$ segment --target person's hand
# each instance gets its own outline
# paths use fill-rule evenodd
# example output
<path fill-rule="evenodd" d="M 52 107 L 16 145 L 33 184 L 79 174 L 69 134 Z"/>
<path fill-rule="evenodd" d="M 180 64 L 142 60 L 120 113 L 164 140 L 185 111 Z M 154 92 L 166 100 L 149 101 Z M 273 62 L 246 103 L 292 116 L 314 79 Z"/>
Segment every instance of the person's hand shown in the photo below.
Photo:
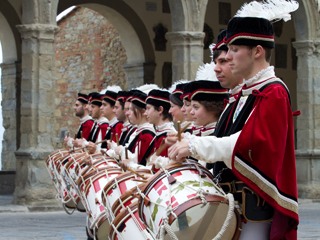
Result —
<path fill-rule="evenodd" d="M 67 147 L 68 144 L 68 140 L 69 141 L 71 137 L 66 136 L 64 139 L 64 143 Z"/>
<path fill-rule="evenodd" d="M 122 169 L 126 170 L 128 166 L 131 162 L 131 159 L 125 159 L 121 161 L 120 164 L 119 164 Z"/>
<path fill-rule="evenodd" d="M 89 142 L 89 143 L 86 147 L 86 148 L 90 154 L 94 154 L 97 148 L 97 147 L 93 142 Z"/>
<path fill-rule="evenodd" d="M 174 161 L 178 162 L 182 162 L 184 161 L 186 157 L 191 155 L 191 153 L 189 149 L 189 140 L 187 139 L 182 139 L 181 142 L 177 142 L 169 148 L 168 153 L 168 157 Z"/>
<path fill-rule="evenodd" d="M 82 143 L 84 142 L 84 139 L 74 139 L 72 142 L 73 146 L 76 147 L 82 147 Z"/>
<path fill-rule="evenodd" d="M 118 155 L 119 155 L 120 152 L 123 147 L 123 146 L 120 145 L 120 146 L 115 147 L 114 150 L 117 156 Z"/>
<path fill-rule="evenodd" d="M 112 147 L 111 147 L 113 142 L 111 140 L 107 140 L 107 147 L 108 149 L 112 149 Z"/>
<path fill-rule="evenodd" d="M 150 162 L 146 165 L 148 166 L 153 165 L 155 165 L 156 159 L 159 157 L 155 155 L 157 154 L 152 155 L 152 157 L 150 158 Z"/>

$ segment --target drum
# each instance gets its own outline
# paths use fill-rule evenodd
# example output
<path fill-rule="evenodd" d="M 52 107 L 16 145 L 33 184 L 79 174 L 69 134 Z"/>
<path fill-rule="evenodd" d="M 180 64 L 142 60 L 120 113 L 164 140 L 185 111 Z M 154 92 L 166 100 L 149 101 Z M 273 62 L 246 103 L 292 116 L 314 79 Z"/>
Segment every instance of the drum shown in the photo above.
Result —
<path fill-rule="evenodd" d="M 142 222 L 140 221 L 138 211 L 138 202 L 136 202 L 128 206 L 127 206 L 125 210 L 124 210 L 120 213 L 118 215 L 113 221 L 109 231 L 109 239 L 111 240 L 122 239 L 131 239 L 140 240 L 155 239 L 147 230 L 144 226 Z"/>
<path fill-rule="evenodd" d="M 195 239 L 212 239 L 218 234 L 227 218 L 231 219 L 226 230 L 223 235 L 222 240 L 238 239 L 240 234 L 241 224 L 241 220 L 237 211 L 234 207 L 229 209 L 228 200 L 223 190 L 214 183 L 212 174 L 208 170 L 197 163 L 187 163 L 179 164 L 175 163 L 167 166 L 152 177 L 148 181 L 141 190 L 142 193 L 139 202 L 139 215 L 142 221 L 154 235 L 161 235 L 168 231 L 175 234 L 178 239 L 190 240 Z M 164 239 L 170 239 L 169 235 L 166 235 Z"/>
<path fill-rule="evenodd" d="M 60 196 L 60 198 L 62 202 L 66 207 L 75 209 L 76 203 L 77 202 L 74 202 L 71 196 L 70 189 L 71 191 L 71 185 L 68 176 L 65 174 L 64 167 L 68 162 L 71 156 L 81 154 L 82 150 L 75 150 L 77 151 L 71 153 L 67 153 L 62 156 L 57 156 L 53 158 L 53 161 L 55 176 L 57 180 L 58 184 L 58 189 L 57 189 Z"/>
<path fill-rule="evenodd" d="M 98 239 L 106 239 L 108 235 L 109 227 L 110 226 L 109 221 L 112 222 L 112 217 L 110 213 L 109 209 L 104 207 L 101 200 L 101 195 L 103 187 L 114 178 L 122 174 L 123 172 L 121 169 L 113 167 L 104 167 L 99 169 L 93 170 L 86 174 L 81 176 L 78 181 L 78 187 L 82 195 L 82 199 L 85 201 L 84 206 L 87 206 L 87 211 L 91 224 L 89 227 L 94 230 L 94 233 Z"/>
<path fill-rule="evenodd" d="M 125 193 L 128 190 L 139 185 L 142 182 L 133 181 L 136 179 L 142 179 L 135 174 L 131 172 L 125 172 L 112 180 L 106 185 L 105 186 L 102 192 L 102 203 L 111 210 L 113 205 L 118 199 L 120 199 L 121 195 Z M 145 169 L 139 169 L 135 171 L 139 174 L 152 174 L 151 170 Z"/>
<path fill-rule="evenodd" d="M 128 206 L 137 201 L 139 197 L 139 190 L 145 185 L 143 184 L 139 184 L 139 185 L 134 187 L 129 190 L 125 191 L 126 192 L 122 194 L 120 198 L 116 200 L 116 201 L 113 205 L 111 211 L 115 217 L 122 211 L 128 207 L 126 206 Z"/>
<path fill-rule="evenodd" d="M 76 183 L 77 183 L 79 176 L 83 175 L 95 169 L 109 166 L 113 166 L 119 168 L 116 160 L 112 158 L 106 157 L 100 153 L 89 155 L 85 153 L 74 156 L 71 156 L 68 163 L 65 166 L 65 172 L 70 182 L 72 187 L 70 191 L 71 196 L 76 204 L 76 208 L 80 211 L 86 211 L 86 207 L 83 206 L 83 201 L 81 201 L 81 195 L 78 188 Z"/>

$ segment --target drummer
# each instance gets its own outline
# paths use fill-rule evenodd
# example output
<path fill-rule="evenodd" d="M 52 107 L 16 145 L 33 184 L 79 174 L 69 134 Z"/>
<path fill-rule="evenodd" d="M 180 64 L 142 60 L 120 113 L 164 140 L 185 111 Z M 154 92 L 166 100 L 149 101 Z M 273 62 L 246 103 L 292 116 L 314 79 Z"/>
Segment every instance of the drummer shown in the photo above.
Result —
<path fill-rule="evenodd" d="M 109 126 L 107 118 L 103 117 L 102 112 L 100 109 L 101 105 L 102 105 L 101 96 L 98 92 L 93 92 L 90 97 L 89 100 L 90 104 L 89 105 L 89 112 L 90 112 L 93 119 L 95 119 L 95 124 L 94 131 L 93 129 L 91 140 L 89 135 L 90 142 L 94 143 L 102 141 L 103 137 L 106 133 L 108 126 Z M 89 141 L 88 141 L 84 139 L 77 139 L 73 141 L 73 144 L 78 147 L 84 147 L 88 145 L 89 145 Z"/>
<path fill-rule="evenodd" d="M 88 139 L 91 130 L 94 123 L 94 121 L 91 116 L 90 116 L 87 108 L 89 96 L 85 94 L 79 93 L 76 101 L 74 105 L 75 115 L 80 118 L 80 125 L 77 133 L 76 138 L 80 138 L 83 137 L 84 139 Z M 74 139 L 68 136 L 66 136 L 64 140 L 65 145 L 66 145 L 72 148 L 73 146 L 72 142 Z M 82 137 L 81 135 L 82 132 Z"/>
<path fill-rule="evenodd" d="M 183 88 L 186 84 L 190 82 L 190 81 L 185 80 L 182 80 L 175 82 L 169 90 L 170 94 L 170 102 L 171 106 L 169 110 L 169 112 L 172 116 L 173 120 L 173 122 L 177 123 L 179 122 L 181 123 L 181 127 L 182 129 L 186 127 L 188 124 L 188 127 L 183 131 L 186 132 L 190 132 L 191 134 L 193 121 L 190 121 L 186 120 L 185 114 L 182 110 L 183 105 L 184 105 L 183 101 L 181 97 L 183 93 Z"/>
<path fill-rule="evenodd" d="M 170 101 L 170 92 L 162 89 L 163 90 L 152 90 L 148 95 L 146 102 L 146 111 L 144 115 L 147 117 L 148 122 L 156 127 L 156 135 L 149 147 L 146 154 L 150 160 L 148 161 L 154 162 L 159 156 L 164 157 L 168 156 L 167 152 L 168 150 L 168 146 L 161 152 L 157 152 L 161 145 L 163 140 L 166 138 L 168 133 L 175 133 L 177 132 L 172 121 L 172 116 L 169 112 L 171 106 Z M 141 164 L 146 165 L 148 162 Z"/>
<path fill-rule="evenodd" d="M 147 121 L 147 118 L 144 114 L 146 110 L 146 99 L 148 95 L 144 92 L 148 92 L 151 90 L 147 87 L 156 88 L 152 85 L 144 86 L 140 88 L 145 91 L 135 90 L 132 97 L 127 99 L 130 103 L 129 109 L 126 113 L 130 123 L 137 126 L 136 130 L 132 133 L 128 142 L 126 145 L 127 149 L 128 159 L 126 159 L 126 152 L 125 147 L 121 146 L 117 146 L 112 150 L 108 150 L 107 154 L 112 157 L 119 159 L 126 160 L 125 163 L 127 165 L 131 168 L 136 169 L 144 166 L 140 163 L 146 163 L 146 152 L 149 146 L 155 135 L 155 130 L 152 124 Z"/>
<path fill-rule="evenodd" d="M 111 135 L 113 135 L 113 139 L 112 140 L 116 141 L 116 133 L 119 137 L 120 136 L 123 123 L 117 119 L 114 112 L 114 108 L 116 101 L 117 93 L 122 89 L 118 86 L 113 85 L 115 86 L 109 86 L 106 90 L 102 90 L 100 94 L 101 94 L 101 98 L 102 104 L 100 108 L 102 114 L 105 118 L 109 119 L 109 125 L 105 134 L 103 137 L 103 140 L 107 140 L 110 139 Z M 107 150 L 107 143 L 105 142 L 102 143 L 101 146 L 97 145 L 92 142 L 91 142 L 86 147 L 90 154 L 100 152 L 101 149 Z"/>
<path fill-rule="evenodd" d="M 226 58 L 233 74 L 243 77 L 245 84 L 228 117 L 225 124 L 226 134 L 222 137 L 214 137 L 210 136 L 203 138 L 193 136 L 192 139 L 185 139 L 171 147 L 169 157 L 178 161 L 191 154 L 209 162 L 223 161 L 235 176 L 232 182 L 223 182 L 224 169 L 221 169 L 222 183 L 229 186 L 229 190 L 242 205 L 242 214 L 245 219 L 240 239 L 297 239 L 297 226 L 299 222 L 297 196 L 297 185 L 296 174 L 293 125 L 293 116 L 299 113 L 292 112 L 289 92 L 283 81 L 275 76 L 274 67 L 270 65 L 272 50 L 275 46 L 273 34 L 274 30 L 270 21 L 281 18 L 291 19 L 289 13 L 298 9 L 298 3 L 294 1 L 279 0 L 276 5 L 274 2 L 254 2 L 255 5 L 264 5 L 252 7 L 250 3 L 244 6 L 228 24 L 226 39 L 229 49 Z M 256 9 L 264 9 L 260 12 Z"/>

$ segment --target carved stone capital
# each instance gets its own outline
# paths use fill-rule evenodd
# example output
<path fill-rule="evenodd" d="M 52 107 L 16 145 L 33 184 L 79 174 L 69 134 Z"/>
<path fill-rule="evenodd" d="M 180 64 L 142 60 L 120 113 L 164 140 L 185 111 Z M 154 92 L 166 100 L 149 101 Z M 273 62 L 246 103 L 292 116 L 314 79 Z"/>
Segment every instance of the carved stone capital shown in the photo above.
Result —
<path fill-rule="evenodd" d="M 18 25 L 16 26 L 22 35 L 22 38 L 26 39 L 30 38 L 45 39 L 54 39 L 56 33 L 59 32 L 59 28 L 57 25 L 47 24 L 26 24 L 22 25 Z"/>
<path fill-rule="evenodd" d="M 192 44 L 192 45 L 196 43 L 204 45 L 203 44 L 203 40 L 205 36 L 205 33 L 203 32 L 184 31 L 183 31 L 180 31 L 176 32 L 170 32 L 166 33 L 166 37 L 171 40 L 171 42 L 172 46 L 177 45 L 179 45 L 184 44 L 182 45 L 188 44 Z"/>
<path fill-rule="evenodd" d="M 293 42 L 293 46 L 296 50 L 297 52 L 297 56 L 311 56 L 311 55 L 320 53 L 320 41 L 318 40 L 308 40 L 304 41 L 299 41 Z"/>

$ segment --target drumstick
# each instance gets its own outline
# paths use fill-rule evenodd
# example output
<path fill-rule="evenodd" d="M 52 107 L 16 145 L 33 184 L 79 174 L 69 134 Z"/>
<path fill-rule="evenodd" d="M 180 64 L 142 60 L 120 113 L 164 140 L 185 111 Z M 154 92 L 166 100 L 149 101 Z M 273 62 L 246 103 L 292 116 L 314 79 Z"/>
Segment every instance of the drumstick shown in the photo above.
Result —
<path fill-rule="evenodd" d="M 98 145 L 99 144 L 107 141 L 107 139 L 106 139 L 104 140 L 103 140 L 99 142 L 93 143 L 96 145 Z M 87 146 L 80 148 L 78 149 L 80 150 L 87 148 L 85 147 Z"/>
<path fill-rule="evenodd" d="M 180 143 L 181 139 L 181 122 L 179 121 L 177 122 L 178 126 L 178 140 Z"/>
<path fill-rule="evenodd" d="M 181 131 L 180 136 L 181 134 L 182 133 L 191 125 L 191 122 L 189 123 L 184 127 L 181 129 Z M 179 134 L 178 132 L 175 136 L 176 137 L 178 137 L 178 133 Z"/>
<path fill-rule="evenodd" d="M 163 138 L 160 146 L 156 152 L 156 156 L 160 156 L 160 155 L 165 148 L 166 148 L 165 139 L 166 138 Z"/>
<path fill-rule="evenodd" d="M 146 183 L 149 182 L 147 180 L 137 179 L 132 179 L 132 181 L 134 181 Z"/>
<path fill-rule="evenodd" d="M 76 139 L 77 135 L 76 133 L 74 139 Z M 74 150 L 74 144 L 73 146 L 73 152 Z"/>
<path fill-rule="evenodd" d="M 119 143 L 118 133 L 115 134 L 116 138 L 117 146 L 121 145 Z"/>
<path fill-rule="evenodd" d="M 126 167 L 126 170 L 133 173 L 139 177 L 145 180 L 148 179 L 146 178 L 142 175 L 133 170 L 128 167 Z"/>
<path fill-rule="evenodd" d="M 83 133 L 84 132 L 80 131 L 80 136 L 81 140 L 83 137 Z"/>
<path fill-rule="evenodd" d="M 125 159 L 128 159 L 128 149 L 129 148 L 125 147 Z"/>
<path fill-rule="evenodd" d="M 69 137 L 69 132 L 70 134 L 69 130 L 67 133 L 67 137 Z"/>

